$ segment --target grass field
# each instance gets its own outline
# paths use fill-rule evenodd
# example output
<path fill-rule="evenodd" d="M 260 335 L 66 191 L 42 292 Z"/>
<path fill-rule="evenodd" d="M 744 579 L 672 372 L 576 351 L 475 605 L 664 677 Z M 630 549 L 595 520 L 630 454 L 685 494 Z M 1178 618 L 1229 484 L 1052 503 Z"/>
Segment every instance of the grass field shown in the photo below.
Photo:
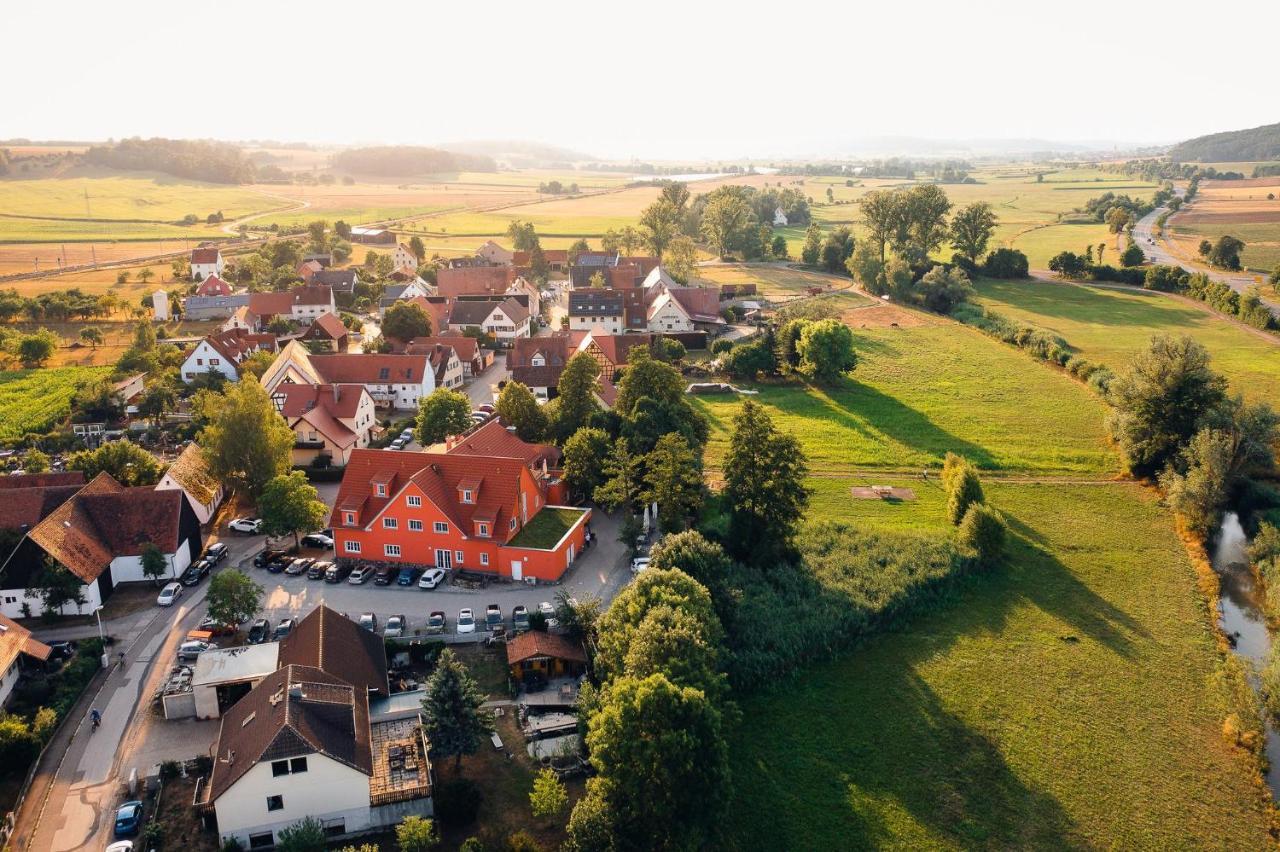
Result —
<path fill-rule="evenodd" d="M 969 328 L 913 313 L 919 323 L 914 327 L 861 327 L 853 322 L 860 362 L 852 378 L 833 388 L 798 386 L 763 387 L 755 399 L 769 409 L 779 427 L 797 435 L 815 471 L 845 471 L 859 467 L 915 469 L 939 465 L 948 450 L 963 453 L 982 468 L 1047 474 L 1109 476 L 1118 472 L 1117 460 L 1104 442 L 1102 403 L 1084 386 Z M 713 424 L 706 456 L 708 467 L 718 468 L 727 450 L 732 418 L 741 403 L 738 398 L 699 397 L 697 403 Z"/>
<path fill-rule="evenodd" d="M 1041 327 L 1058 334 L 1089 359 L 1118 369 L 1156 333 L 1189 333 L 1212 353 L 1212 367 L 1229 378 L 1235 391 L 1280 407 L 1280 338 L 1268 339 L 1190 303 L 1160 294 L 1136 290 L 1129 291 L 1045 281 L 1003 281 L 979 280 L 976 284 L 980 302 L 1014 320 Z"/>
<path fill-rule="evenodd" d="M 67 367 L 30 370 L 0 371 L 0 442 L 14 440 L 29 432 L 44 432 L 56 425 L 67 417 L 71 397 L 78 382 L 106 375 L 110 369 L 102 367 Z"/>
<path fill-rule="evenodd" d="M 1261 793 L 1252 786 L 1244 757 L 1224 745 L 1217 697 L 1207 685 L 1216 655 L 1187 557 L 1153 495 L 1129 484 L 1036 486 L 987 483 L 987 498 L 1008 516 L 1016 535 L 1008 567 L 972 581 L 953 605 L 920 618 L 900 632 L 880 637 L 742 704 L 743 722 L 730 744 L 736 794 L 725 826 L 741 848 L 937 849 L 1198 848 L 1262 849 L 1268 845 Z M 828 483 L 814 506 L 867 528 L 944 530 L 941 488 L 904 480 L 921 494 L 919 501 L 896 504 L 848 499 L 848 480 Z"/>
<path fill-rule="evenodd" d="M 47 322 L 38 324 L 23 322 L 7 324 L 4 328 L 18 334 L 30 332 L 38 328 L 46 328 L 58 336 L 61 342 L 48 366 L 53 367 L 79 366 L 84 367 L 114 365 L 133 341 L 135 321 L 120 318 L 118 314 L 116 319 L 84 322 L 71 322 L 61 323 Z M 156 326 L 169 340 L 198 338 L 217 330 L 221 324 L 217 321 L 172 323 Z M 83 343 L 79 336 L 81 330 L 92 325 L 104 333 L 104 342 L 95 348 Z"/>

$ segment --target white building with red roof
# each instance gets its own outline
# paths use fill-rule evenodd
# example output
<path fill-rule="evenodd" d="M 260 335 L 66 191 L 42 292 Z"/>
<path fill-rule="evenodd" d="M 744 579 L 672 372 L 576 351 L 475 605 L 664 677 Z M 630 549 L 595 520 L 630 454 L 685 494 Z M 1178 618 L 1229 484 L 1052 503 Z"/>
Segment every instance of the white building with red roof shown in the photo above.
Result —
<path fill-rule="evenodd" d="M 327 457 L 330 465 L 343 466 L 347 464 L 354 450 L 367 447 L 377 424 L 375 402 L 362 384 L 303 384 L 281 383 L 272 392 L 272 399 L 280 413 L 296 436 L 291 459 L 295 465 L 311 465 L 321 456 Z"/>
<path fill-rule="evenodd" d="M 219 249 L 215 247 L 201 247 L 192 250 L 190 258 L 191 275 L 193 279 L 202 281 L 210 276 L 222 276 L 225 264 Z"/>
<path fill-rule="evenodd" d="M 213 274 L 204 278 L 197 287 L 195 295 L 200 296 L 228 296 L 232 294 L 232 287 L 217 275 Z"/>
<path fill-rule="evenodd" d="M 364 386 L 377 406 L 405 410 L 416 410 L 420 399 L 430 394 L 435 388 L 435 372 L 429 356 L 363 353 L 311 354 L 298 340 L 286 344 L 270 367 L 264 372 L 260 380 L 269 393 L 285 383 L 317 385 L 322 384 L 359 384 Z"/>
<path fill-rule="evenodd" d="M 203 338 L 187 356 L 180 369 L 180 374 L 184 382 L 190 382 L 203 373 L 218 372 L 231 381 L 239 381 L 239 365 L 251 355 L 259 351 L 276 352 L 276 339 L 273 335 L 253 333 L 239 327 L 217 332 Z"/>

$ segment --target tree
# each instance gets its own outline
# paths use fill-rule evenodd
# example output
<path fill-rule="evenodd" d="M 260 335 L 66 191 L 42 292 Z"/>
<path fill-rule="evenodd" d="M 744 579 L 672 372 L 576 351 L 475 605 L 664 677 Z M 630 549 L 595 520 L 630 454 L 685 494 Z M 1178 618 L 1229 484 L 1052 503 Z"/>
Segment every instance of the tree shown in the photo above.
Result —
<path fill-rule="evenodd" d="M 515 381 L 508 381 L 500 393 L 496 405 L 496 411 L 506 425 L 515 427 L 516 433 L 523 441 L 534 442 L 541 440 L 546 433 L 548 424 L 546 416 L 527 386 Z"/>
<path fill-rule="evenodd" d="M 697 262 L 697 250 L 694 241 L 688 236 L 681 234 L 673 237 L 668 244 L 662 258 L 662 262 L 664 267 L 674 280 L 681 284 L 686 284 L 692 276 Z"/>
<path fill-rule="evenodd" d="M 947 483 L 948 499 L 947 509 L 949 522 L 959 526 L 970 506 L 984 502 L 984 495 L 976 469 L 965 461 Z"/>
<path fill-rule="evenodd" d="M 1198 254 L 1206 259 L 1213 249 L 1213 243 L 1207 239 L 1202 239 L 1198 245 Z"/>
<path fill-rule="evenodd" d="M 42 615 L 51 616 L 61 613 L 64 606 L 74 603 L 77 614 L 87 602 L 84 583 L 66 567 L 47 555 L 39 570 L 29 581 L 24 593 L 25 597 L 40 600 L 42 605 Z"/>
<path fill-rule="evenodd" d="M 306 227 L 312 244 L 319 249 L 323 249 L 326 244 L 326 234 L 328 226 L 327 222 L 322 220 L 316 220 L 309 223 Z"/>
<path fill-rule="evenodd" d="M 685 529 L 689 518 L 695 515 L 702 502 L 703 486 L 700 461 L 685 440 L 676 433 L 669 433 L 659 438 L 654 448 L 645 459 L 645 468 L 643 498 L 646 503 L 658 503 L 658 521 L 663 532 L 676 532 Z"/>
<path fill-rule="evenodd" d="M 921 184 L 901 192 L 891 245 L 898 256 L 915 266 L 923 265 L 931 253 L 939 247 L 947 236 L 946 218 L 951 205 L 943 189 L 935 184 Z"/>
<path fill-rule="evenodd" d="M 796 343 L 796 351 L 800 358 L 799 370 L 816 382 L 831 384 L 856 367 L 857 359 L 853 344 L 853 333 L 844 323 L 836 319 L 826 319 L 809 323 L 804 326 Z"/>
<path fill-rule="evenodd" d="M 982 274 L 991 277 L 1004 279 L 1027 278 L 1029 274 L 1029 264 L 1026 255 L 1018 250 L 1001 247 L 989 253 L 982 266 Z"/>
<path fill-rule="evenodd" d="M 875 190 L 864 195 L 859 204 L 865 226 L 869 232 L 869 241 L 878 247 L 880 260 L 883 265 L 886 259 L 886 248 L 895 229 L 895 224 L 899 216 L 899 204 L 897 194 L 891 190 Z"/>
<path fill-rule="evenodd" d="M 238 367 L 241 378 L 250 377 L 258 380 L 274 362 L 276 356 L 272 353 L 264 350 L 252 352 Z"/>
<path fill-rule="evenodd" d="M 1135 355 L 1126 367 L 1109 385 L 1107 396 L 1112 408 L 1107 419 L 1107 426 L 1112 437 L 1118 444 L 1130 470 L 1139 476 L 1149 476 L 1161 470 L 1225 400 L 1226 381 L 1209 368 L 1210 357 L 1204 347 L 1188 336 L 1176 337 L 1161 335 L 1153 338 L 1148 347 Z"/>
<path fill-rule="evenodd" d="M 737 379 L 754 380 L 762 373 L 770 374 L 776 370 L 778 365 L 776 354 L 762 339 L 736 344 L 721 359 L 722 369 L 730 376 Z"/>
<path fill-rule="evenodd" d="M 630 513 L 634 511 L 641 505 L 642 491 L 644 486 L 643 471 L 644 458 L 632 452 L 626 438 L 620 438 L 615 442 L 613 451 L 604 461 L 602 472 L 603 482 L 593 491 L 593 499 L 607 510 L 611 512 L 621 508 Z"/>
<path fill-rule="evenodd" d="M 958 268 L 950 268 L 943 266 L 935 266 L 920 279 L 915 286 L 915 293 L 924 307 L 937 313 L 947 314 L 957 305 L 966 300 L 973 291 L 967 275 Z"/>
<path fill-rule="evenodd" d="M 415 235 L 409 239 L 408 247 L 420 264 L 425 259 L 426 255 L 425 246 L 421 238 Z"/>
<path fill-rule="evenodd" d="M 155 273 L 151 268 L 144 268 L 138 272 L 138 280 L 145 285 L 148 282 L 154 277 Z"/>
<path fill-rule="evenodd" d="M 863 241 L 856 246 L 853 253 L 846 263 L 846 267 L 851 276 L 869 292 L 875 295 L 882 295 L 882 278 L 884 271 L 884 264 L 875 245 L 868 241 Z"/>
<path fill-rule="evenodd" d="M 14 352 L 24 368 L 30 369 L 41 367 L 54 355 L 59 342 L 58 336 L 43 327 L 34 332 L 22 335 L 19 339 Z"/>
<path fill-rule="evenodd" d="M 604 463 L 613 447 L 608 433 L 603 430 L 589 427 L 577 430 L 563 445 L 564 479 L 571 493 L 589 498 L 604 481 Z"/>
<path fill-rule="evenodd" d="M 748 399 L 734 419 L 734 430 L 724 465 L 725 484 L 722 493 L 730 518 L 728 543 L 743 559 L 759 564 L 781 555 L 788 547 L 796 527 L 808 504 L 808 492 L 804 484 L 807 468 L 804 455 L 795 436 L 778 432 L 764 408 Z"/>
<path fill-rule="evenodd" d="M 434 752 L 441 757 L 455 757 L 455 774 L 460 772 L 461 758 L 464 754 L 474 754 L 493 730 L 492 714 L 481 708 L 487 698 L 464 666 L 447 647 L 439 657 L 436 668 L 428 679 L 426 686 L 427 695 L 422 701 L 424 729 Z"/>
<path fill-rule="evenodd" d="M 728 765 L 720 712 L 698 689 L 677 686 L 660 673 L 641 679 L 626 677 L 613 681 L 605 691 L 599 711 L 590 718 L 587 740 L 592 762 L 599 773 L 598 792 L 606 803 L 615 843 L 622 849 L 686 849 L 713 848 L 728 799 Z"/>
<path fill-rule="evenodd" d="M 634 346 L 629 350 L 627 366 L 618 385 L 618 391 L 614 409 L 620 416 L 629 417 L 638 401 L 645 397 L 661 402 L 684 403 L 684 384 L 679 371 L 670 365 L 653 358 L 648 348 L 643 346 Z"/>
<path fill-rule="evenodd" d="M 103 343 L 105 338 L 102 330 L 96 327 L 89 326 L 81 329 L 79 335 L 80 339 L 86 343 L 90 344 L 95 351 L 97 346 Z"/>
<path fill-rule="evenodd" d="M 22 469 L 28 473 L 44 473 L 49 471 L 51 467 L 51 462 L 49 456 L 35 447 L 31 447 L 24 454 L 22 458 Z"/>
<path fill-rule="evenodd" d="M 788 259 L 788 245 L 785 236 L 778 234 L 773 237 L 770 250 L 775 259 L 784 260 Z"/>
<path fill-rule="evenodd" d="M 408 815 L 396 826 L 396 835 L 397 843 L 401 852 L 429 852 L 440 845 L 440 835 L 433 820 L 420 817 L 416 815 Z"/>
<path fill-rule="evenodd" d="M 159 381 L 147 388 L 137 402 L 138 414 L 157 423 L 168 413 L 173 411 L 177 407 L 178 397 L 176 388 L 168 381 Z"/>
<path fill-rule="evenodd" d="M 1106 215 L 1105 221 L 1108 227 L 1109 232 L 1113 234 L 1121 234 L 1132 219 L 1128 210 L 1119 206 L 1111 208 Z"/>
<path fill-rule="evenodd" d="M 822 231 L 816 222 L 811 222 L 806 229 L 804 242 L 802 247 L 801 260 L 805 265 L 816 266 L 820 258 L 822 245 Z"/>
<path fill-rule="evenodd" d="M 212 575 L 207 592 L 208 614 L 215 623 L 227 625 L 240 625 L 254 617 L 260 610 L 264 589 L 240 569 L 230 568 Z"/>
<path fill-rule="evenodd" d="M 1212 266 L 1229 270 L 1241 270 L 1240 252 L 1246 247 L 1244 242 L 1230 235 L 1222 235 L 1213 245 L 1207 256 L 1207 260 Z"/>
<path fill-rule="evenodd" d="M 997 224 L 997 219 L 989 203 L 979 201 L 959 209 L 952 218 L 950 235 L 952 247 L 976 264 L 978 257 L 984 253 Z"/>
<path fill-rule="evenodd" d="M 155 544 L 148 542 L 141 547 L 140 562 L 143 576 L 151 578 L 154 585 L 161 578 L 170 573 L 170 566 L 163 552 Z"/>
<path fill-rule="evenodd" d="M 834 230 L 827 235 L 822 246 L 821 255 L 823 269 L 830 273 L 836 273 L 846 269 L 847 262 L 854 252 L 855 242 L 852 232 L 846 225 Z"/>
<path fill-rule="evenodd" d="M 551 768 L 543 768 L 535 778 L 529 797 L 532 814 L 535 819 L 551 821 L 563 811 L 568 802 L 568 795 L 565 787 Z"/>
<path fill-rule="evenodd" d="M 280 830 L 277 834 L 275 848 L 276 852 L 323 852 L 327 847 L 327 840 L 322 823 L 316 818 L 309 816 Z"/>
<path fill-rule="evenodd" d="M 742 196 L 735 192 L 724 192 L 731 187 L 723 187 L 712 193 L 703 213 L 701 223 L 701 232 L 718 257 L 723 257 L 738 245 L 744 232 L 754 225 L 751 209 Z"/>
<path fill-rule="evenodd" d="M 1083 258 L 1070 251 L 1063 251 L 1048 260 L 1048 268 L 1063 278 L 1080 278 L 1085 274 L 1087 267 Z"/>
<path fill-rule="evenodd" d="M 661 197 L 643 211 L 639 220 L 639 233 L 653 254 L 665 260 L 665 250 L 679 232 L 681 213 L 669 198 Z"/>
<path fill-rule="evenodd" d="M 600 371 L 598 362 L 586 352 L 579 352 L 568 360 L 557 383 L 558 402 L 553 426 L 557 442 L 562 444 L 587 424 L 600 407 L 596 399 L 597 384 Z"/>
<path fill-rule="evenodd" d="M 309 483 L 304 472 L 296 470 L 277 476 L 268 482 L 258 499 L 257 506 L 266 534 L 272 536 L 294 535 L 296 547 L 300 545 L 300 534 L 322 528 L 329 513 L 328 507 L 320 497 L 315 487 Z"/>
<path fill-rule="evenodd" d="M 416 337 L 430 336 L 432 331 L 431 317 L 419 303 L 402 300 L 398 300 L 386 310 L 381 326 L 383 335 L 406 342 Z"/>
<path fill-rule="evenodd" d="M 1141 248 L 1135 243 L 1131 242 L 1121 254 L 1120 259 L 1122 267 L 1135 267 L 1141 265 L 1145 260 L 1145 256 Z"/>
<path fill-rule="evenodd" d="M 271 479 L 289 470 L 295 435 L 277 412 L 267 392 L 257 381 L 241 381 L 228 386 L 199 437 L 211 475 L 230 484 L 255 499 Z"/>
<path fill-rule="evenodd" d="M 1008 534 L 1007 522 L 998 511 L 982 503 L 975 503 L 968 508 L 959 526 L 958 539 L 961 545 L 975 551 L 980 561 L 986 564 L 995 563 L 1003 554 Z"/>
<path fill-rule="evenodd" d="M 597 271 L 591 274 L 589 281 L 589 287 L 595 289 L 605 289 L 606 283 L 603 273 L 601 271 Z"/>
<path fill-rule="evenodd" d="M 160 480 L 163 468 L 160 462 L 151 453 L 129 440 L 121 440 L 104 443 L 94 450 L 85 450 L 71 454 L 67 459 L 67 469 L 83 471 L 87 482 L 103 472 L 108 473 L 121 484 L 129 487 L 154 485 Z"/>
<path fill-rule="evenodd" d="M 415 438 L 424 447 L 444 441 L 450 435 L 462 434 L 474 424 L 471 418 L 471 401 L 466 395 L 446 387 L 438 387 L 429 395 L 421 399 L 417 416 Z"/>

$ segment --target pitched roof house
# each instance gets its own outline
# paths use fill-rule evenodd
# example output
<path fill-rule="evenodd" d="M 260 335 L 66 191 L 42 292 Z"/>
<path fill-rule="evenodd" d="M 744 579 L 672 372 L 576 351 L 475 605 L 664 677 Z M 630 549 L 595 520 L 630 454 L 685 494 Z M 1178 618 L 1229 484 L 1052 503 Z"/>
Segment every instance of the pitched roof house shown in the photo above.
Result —
<path fill-rule="evenodd" d="M 513 264 L 513 252 L 491 240 L 488 240 L 475 251 L 475 256 L 490 265 L 501 266 L 508 266 Z"/>
<path fill-rule="evenodd" d="M 554 398 L 560 376 L 568 362 L 586 335 L 583 331 L 571 331 L 567 333 L 559 332 L 549 336 L 529 338 L 514 341 L 512 349 L 507 353 L 506 366 L 511 372 L 513 380 L 525 385 L 537 396 L 544 399 Z"/>
<path fill-rule="evenodd" d="M 610 334 L 621 334 L 625 329 L 626 299 L 621 291 L 605 288 L 588 288 L 569 292 L 568 314 L 570 330 L 588 332 Z"/>
<path fill-rule="evenodd" d="M 377 425 L 376 410 L 373 400 L 363 384 L 305 384 L 281 383 L 272 392 L 272 399 L 280 413 L 296 436 L 291 458 L 295 465 L 311 465 L 320 456 L 327 457 L 331 465 L 341 466 L 346 464 L 353 450 L 368 446 L 373 431 Z"/>
<path fill-rule="evenodd" d="M 508 267 L 498 266 L 494 267 L 471 267 L 444 269 L 438 270 L 436 286 L 438 295 L 455 298 L 464 295 L 496 295 L 505 293 L 515 281 L 517 276 L 514 270 Z"/>
<path fill-rule="evenodd" d="M 630 350 L 637 346 L 650 346 L 655 338 L 652 334 L 633 334 L 619 335 L 597 334 L 593 333 L 584 341 L 579 350 L 586 352 L 596 359 L 601 368 L 601 376 L 611 381 L 620 367 L 625 367 Z"/>
<path fill-rule="evenodd" d="M 431 355 L 437 345 L 444 345 L 453 349 L 461 365 L 464 380 L 480 374 L 487 366 L 475 338 L 458 335 L 438 335 L 434 336 L 414 338 L 406 343 L 403 350 L 405 354 L 416 355 Z"/>
<path fill-rule="evenodd" d="M 251 333 L 238 326 L 204 337 L 186 357 L 180 369 L 180 374 L 184 382 L 190 382 L 203 373 L 218 372 L 231 381 L 239 380 L 239 366 L 250 356 L 258 351 L 273 352 L 277 349 L 275 335 Z"/>
<path fill-rule="evenodd" d="M 299 263 L 297 269 L 298 275 L 302 278 L 304 283 L 324 283 L 322 282 L 314 282 L 314 276 L 325 268 L 318 260 L 304 260 Z"/>
<path fill-rule="evenodd" d="M 32 659 L 42 662 L 47 660 L 51 653 L 51 648 L 33 637 L 30 631 L 10 618 L 0 614 L 0 707 L 5 706 L 21 674 L 21 668 L 25 659 Z"/>
<path fill-rule="evenodd" d="M 363 384 L 376 405 L 402 409 L 417 410 L 419 399 L 435 390 L 434 373 L 428 356 L 363 353 L 311 354 L 299 341 L 289 341 L 259 380 L 270 393 L 284 383 L 311 384 Z"/>
<path fill-rule="evenodd" d="M 197 280 L 202 280 L 212 275 L 222 276 L 224 270 L 224 260 L 218 248 L 214 247 L 199 247 L 192 250 L 190 257 L 191 276 Z"/>
<path fill-rule="evenodd" d="M 232 294 L 232 287 L 215 274 L 207 276 L 198 286 L 195 295 L 200 296 L 227 296 Z"/>
<path fill-rule="evenodd" d="M 519 683 L 536 674 L 546 678 L 581 675 L 586 666 L 586 655 L 582 647 L 563 636 L 542 631 L 533 630 L 522 633 L 510 640 L 506 647 L 507 660 L 511 676 Z"/>
<path fill-rule="evenodd" d="M 406 244 L 399 242 L 393 252 L 392 258 L 394 268 L 399 269 L 406 269 L 415 273 L 419 265 L 418 258 Z"/>
<path fill-rule="evenodd" d="M 513 296 L 500 300 L 461 300 L 454 302 L 450 310 L 448 328 L 459 332 L 469 328 L 479 328 L 499 340 L 512 340 L 530 335 L 530 314 L 528 308 Z"/>
<path fill-rule="evenodd" d="M 349 331 L 339 317 L 335 314 L 324 314 L 316 318 L 303 334 L 301 339 L 318 344 L 334 352 L 346 352 L 349 346 Z"/>
<path fill-rule="evenodd" d="M 355 268 L 348 269 L 325 269 L 315 272 L 308 283 L 329 286 L 335 295 L 344 294 L 349 295 L 353 293 L 355 285 L 359 283 L 358 272 Z"/>
<path fill-rule="evenodd" d="M 276 315 L 303 324 L 310 323 L 320 315 L 337 313 L 332 289 L 326 284 L 305 284 L 283 292 L 252 293 L 248 305 L 249 309 L 260 317 L 263 323 L 269 323 Z"/>
<path fill-rule="evenodd" d="M 182 491 L 201 526 L 209 523 L 225 495 L 224 484 L 211 473 L 199 446 L 194 443 L 187 446 L 170 467 L 166 470 L 159 483 L 155 486 L 157 490 L 176 489 Z"/>

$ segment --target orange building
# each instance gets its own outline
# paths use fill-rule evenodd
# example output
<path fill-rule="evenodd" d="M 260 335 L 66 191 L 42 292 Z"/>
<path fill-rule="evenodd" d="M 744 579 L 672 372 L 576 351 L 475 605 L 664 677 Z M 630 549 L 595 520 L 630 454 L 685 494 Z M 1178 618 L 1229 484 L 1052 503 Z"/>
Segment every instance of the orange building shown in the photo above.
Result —
<path fill-rule="evenodd" d="M 366 564 L 432 567 L 488 573 L 517 580 L 557 581 L 582 551 L 591 510 L 547 504 L 555 485 L 545 468 L 516 453 L 481 455 L 461 444 L 444 453 L 410 453 L 363 449 L 352 451 L 331 518 L 337 558 Z M 539 448 L 515 441 L 532 452 Z"/>

